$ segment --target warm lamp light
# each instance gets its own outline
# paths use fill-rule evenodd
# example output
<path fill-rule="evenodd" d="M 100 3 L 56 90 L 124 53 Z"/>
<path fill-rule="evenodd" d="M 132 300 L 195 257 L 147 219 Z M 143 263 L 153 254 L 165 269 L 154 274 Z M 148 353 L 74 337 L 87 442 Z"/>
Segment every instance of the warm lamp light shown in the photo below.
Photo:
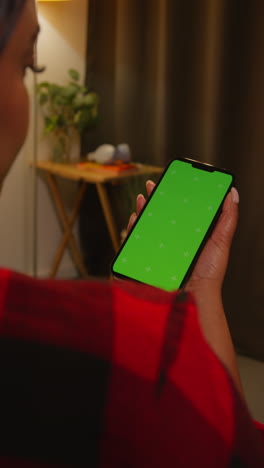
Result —
<path fill-rule="evenodd" d="M 53 2 L 56 1 L 54 2 L 63 1 L 72 1 L 70 0 L 36 0 L 39 2 Z"/>

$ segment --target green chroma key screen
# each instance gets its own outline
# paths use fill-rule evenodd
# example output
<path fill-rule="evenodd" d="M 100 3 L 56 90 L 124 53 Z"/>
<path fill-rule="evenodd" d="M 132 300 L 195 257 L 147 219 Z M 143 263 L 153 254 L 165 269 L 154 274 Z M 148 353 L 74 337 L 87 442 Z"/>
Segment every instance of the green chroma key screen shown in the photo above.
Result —
<path fill-rule="evenodd" d="M 233 178 L 231 174 L 215 170 L 211 172 L 195 167 L 191 163 L 180 160 L 174 160 L 169 165 L 161 180 L 141 215 L 113 263 L 112 270 L 113 274 L 120 275 L 170 291 L 179 288 L 200 246 L 232 183 Z"/>

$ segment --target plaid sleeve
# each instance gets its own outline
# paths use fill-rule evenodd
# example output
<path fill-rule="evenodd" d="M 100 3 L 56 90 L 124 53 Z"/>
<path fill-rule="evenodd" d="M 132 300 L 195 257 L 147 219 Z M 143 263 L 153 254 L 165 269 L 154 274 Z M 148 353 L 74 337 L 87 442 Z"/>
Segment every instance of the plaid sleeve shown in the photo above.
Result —
<path fill-rule="evenodd" d="M 264 445 L 264 424 L 263 424 L 259 422 L 255 421 L 255 425 L 256 427 L 259 431 L 261 435 L 263 442 Z"/>
<path fill-rule="evenodd" d="M 0 366 L 1 374 L 0 397 L 1 430 L 0 449 L 0 467 L 77 467 L 114 468 L 203 467 L 264 467 L 263 442 L 235 388 L 229 375 L 205 342 L 199 327 L 196 309 L 191 297 L 182 293 L 168 293 L 152 288 L 126 283 L 72 282 L 35 280 L 3 269 L 0 273 Z"/>

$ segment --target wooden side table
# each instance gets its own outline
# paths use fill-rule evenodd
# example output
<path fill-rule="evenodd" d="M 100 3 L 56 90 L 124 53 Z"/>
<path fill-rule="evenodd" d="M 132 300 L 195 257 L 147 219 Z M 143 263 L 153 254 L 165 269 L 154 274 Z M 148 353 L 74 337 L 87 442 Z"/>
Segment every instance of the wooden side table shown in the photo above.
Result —
<path fill-rule="evenodd" d="M 88 273 L 85 267 L 79 247 L 73 234 L 72 229 L 79 213 L 81 204 L 86 190 L 86 184 L 95 184 L 111 241 L 116 253 L 120 245 L 120 240 L 107 192 L 105 185 L 107 183 L 116 183 L 121 180 L 135 176 L 142 175 L 160 174 L 163 170 L 161 167 L 138 164 L 136 168 L 122 173 L 117 174 L 100 172 L 95 172 L 87 169 L 83 169 L 74 164 L 55 163 L 50 161 L 38 161 L 36 165 L 37 169 L 45 174 L 46 179 L 56 210 L 57 215 L 62 227 L 63 235 L 52 264 L 49 276 L 52 278 L 56 276 L 60 264 L 66 247 L 68 247 L 75 265 L 82 277 L 88 277 Z M 72 212 L 69 217 L 66 211 L 62 195 L 57 184 L 57 177 L 80 182 L 80 186 L 77 195 Z"/>

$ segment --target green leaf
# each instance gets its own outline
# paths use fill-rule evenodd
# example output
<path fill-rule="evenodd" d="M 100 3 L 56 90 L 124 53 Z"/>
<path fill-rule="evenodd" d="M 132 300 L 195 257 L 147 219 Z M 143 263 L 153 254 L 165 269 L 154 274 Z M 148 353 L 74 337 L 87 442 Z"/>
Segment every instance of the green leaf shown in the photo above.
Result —
<path fill-rule="evenodd" d="M 82 93 L 84 95 L 86 95 L 88 93 L 88 89 L 85 87 L 84 86 L 80 87 L 80 91 L 79 89 L 80 93 Z"/>
<path fill-rule="evenodd" d="M 73 102 L 73 104 L 76 109 L 80 109 L 85 108 L 89 109 L 94 107 L 97 106 L 98 102 L 98 98 L 96 93 L 88 93 L 84 95 L 80 94 L 77 95 Z"/>
<path fill-rule="evenodd" d="M 54 117 L 45 117 L 45 121 L 44 132 L 45 134 L 49 134 L 53 132 L 57 126 L 57 117 L 55 116 L 56 117 L 52 116 Z"/>
<path fill-rule="evenodd" d="M 43 94 L 40 95 L 39 100 L 40 105 L 42 106 L 47 103 L 49 99 L 48 95 L 43 93 Z"/>
<path fill-rule="evenodd" d="M 78 110 L 83 107 L 85 107 L 84 96 L 83 96 L 80 94 L 78 94 L 75 98 L 73 102 L 73 105 L 76 110 Z"/>
<path fill-rule="evenodd" d="M 77 86 L 74 86 L 70 84 L 70 85 L 61 89 L 61 94 L 63 97 L 70 98 L 70 99 L 75 97 L 78 92 L 78 88 L 75 87 Z"/>
<path fill-rule="evenodd" d="M 69 84 L 69 86 L 75 87 L 75 89 L 81 92 L 82 88 L 79 84 L 73 81 L 70 81 Z"/>
<path fill-rule="evenodd" d="M 74 69 L 70 69 L 69 72 L 70 77 L 75 81 L 79 81 L 80 77 L 80 76 L 79 72 Z"/>
<path fill-rule="evenodd" d="M 85 103 L 85 105 L 89 107 L 93 107 L 98 104 L 98 98 L 96 93 L 89 93 L 84 97 Z"/>
<path fill-rule="evenodd" d="M 96 92 L 89 92 L 85 86 L 81 86 L 78 82 L 80 78 L 79 72 L 74 69 L 69 69 L 70 80 L 66 86 L 59 85 L 55 83 L 43 82 L 36 86 L 36 90 L 38 97 L 39 105 L 44 107 L 44 118 L 45 134 L 53 133 L 57 137 L 61 132 L 66 133 L 71 129 L 76 129 L 80 132 L 93 127 L 98 123 L 98 104 L 99 100 Z"/>
<path fill-rule="evenodd" d="M 43 90 L 48 91 L 50 86 L 50 83 L 48 82 L 42 82 L 38 84 L 37 83 L 36 90 L 37 88 L 37 92 L 43 92 Z"/>
<path fill-rule="evenodd" d="M 83 130 L 93 128 L 97 124 L 98 118 L 98 113 L 96 108 L 91 108 L 93 109 L 85 109 L 81 110 L 75 115 L 74 120 L 74 124 L 77 129 L 82 132 Z"/>

